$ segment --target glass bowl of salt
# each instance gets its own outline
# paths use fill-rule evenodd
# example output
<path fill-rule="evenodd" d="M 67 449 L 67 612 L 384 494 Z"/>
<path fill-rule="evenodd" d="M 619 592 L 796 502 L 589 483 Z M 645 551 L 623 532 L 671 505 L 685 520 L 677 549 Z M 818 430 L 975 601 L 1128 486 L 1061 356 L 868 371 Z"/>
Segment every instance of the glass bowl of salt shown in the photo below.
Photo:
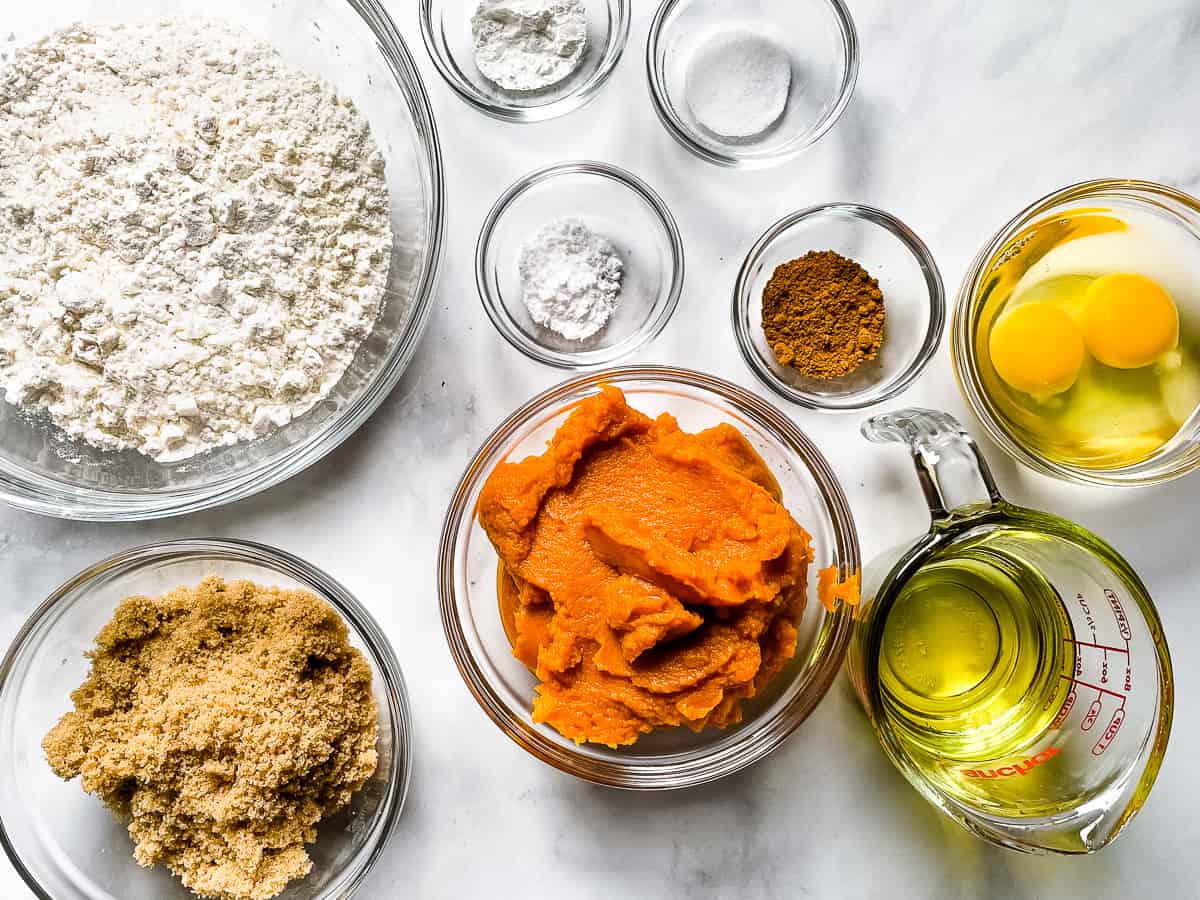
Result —
<path fill-rule="evenodd" d="M 646 62 L 650 91 L 657 114 L 671 136 L 698 157 L 718 165 L 740 168 L 772 166 L 794 157 L 821 138 L 833 126 L 848 104 L 856 82 L 859 62 L 857 34 L 850 13 L 842 0 L 757 0 L 752 4 L 735 0 L 664 0 L 653 19 L 648 40 Z"/>
<path fill-rule="evenodd" d="M 476 280 L 485 311 L 500 334 L 523 354 L 540 363 L 564 369 L 583 369 L 611 364 L 643 347 L 663 330 L 678 304 L 684 277 L 684 250 L 674 217 L 656 192 L 632 173 L 605 163 L 582 160 L 541 168 L 520 179 L 499 198 L 485 220 L 476 249 Z"/>

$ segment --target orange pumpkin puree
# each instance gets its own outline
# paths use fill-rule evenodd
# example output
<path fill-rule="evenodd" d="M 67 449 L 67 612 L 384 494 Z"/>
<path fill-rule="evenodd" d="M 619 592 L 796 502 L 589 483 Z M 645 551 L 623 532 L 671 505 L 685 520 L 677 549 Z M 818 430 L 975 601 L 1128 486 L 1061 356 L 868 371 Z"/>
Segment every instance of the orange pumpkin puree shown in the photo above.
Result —
<path fill-rule="evenodd" d="M 662 726 L 723 727 L 741 720 L 741 702 L 758 694 L 794 655 L 812 555 L 810 538 L 781 504 L 781 489 L 761 458 L 736 428 L 723 424 L 696 434 L 684 433 L 670 414 L 653 420 L 629 406 L 619 388 L 609 386 L 579 403 L 552 438 L 544 454 L 497 466 L 485 485 L 478 506 L 479 519 L 500 556 L 499 588 L 501 615 L 515 654 L 538 677 L 532 720 L 549 724 L 569 739 L 618 747 Z"/>

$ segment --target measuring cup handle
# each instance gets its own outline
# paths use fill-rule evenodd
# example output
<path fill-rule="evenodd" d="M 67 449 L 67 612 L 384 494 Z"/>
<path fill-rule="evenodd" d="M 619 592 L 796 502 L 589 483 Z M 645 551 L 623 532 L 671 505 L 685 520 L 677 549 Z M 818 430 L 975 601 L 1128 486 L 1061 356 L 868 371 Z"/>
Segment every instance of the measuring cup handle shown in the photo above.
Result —
<path fill-rule="evenodd" d="M 910 408 L 871 417 L 862 425 L 862 433 L 868 440 L 878 443 L 895 442 L 907 444 L 910 448 L 919 479 L 933 518 L 937 520 L 948 517 L 951 512 L 966 505 L 980 503 L 995 504 L 1002 500 L 988 465 L 973 438 L 953 416 L 946 412 L 916 408 Z"/>

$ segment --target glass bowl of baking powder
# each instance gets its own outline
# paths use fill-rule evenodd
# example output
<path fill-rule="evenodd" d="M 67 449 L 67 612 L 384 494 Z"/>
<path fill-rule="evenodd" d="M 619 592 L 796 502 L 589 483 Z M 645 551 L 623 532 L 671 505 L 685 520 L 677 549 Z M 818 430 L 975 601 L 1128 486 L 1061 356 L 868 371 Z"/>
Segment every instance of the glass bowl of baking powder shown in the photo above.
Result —
<path fill-rule="evenodd" d="M 577 110 L 592 100 L 611 75 L 625 50 L 630 26 L 631 0 L 420 0 L 422 35 L 434 65 L 452 90 L 471 107 L 497 119 L 518 123 L 544 121 Z"/>
<path fill-rule="evenodd" d="M 286 4 L 239 0 L 217 0 L 204 4 L 203 15 L 223 29 L 231 25 L 247 41 L 264 41 L 278 51 L 284 65 L 320 79 L 354 102 L 383 158 L 387 195 L 385 216 L 392 233 L 379 244 L 381 309 L 335 382 L 333 376 L 312 382 L 329 391 L 314 405 L 283 424 L 271 421 L 258 438 L 220 445 L 170 462 L 134 449 L 104 449 L 69 435 L 59 424 L 10 400 L 0 403 L 0 499 L 37 513 L 81 520 L 124 521 L 165 517 L 226 504 L 275 485 L 315 463 L 351 435 L 394 388 L 414 353 L 429 315 L 443 242 L 444 191 L 441 153 L 430 105 L 415 64 L 393 21 L 378 0 L 308 0 Z M 51 4 L 28 5 L 5 17 L 4 32 L 14 32 L 2 47 L 11 66 L 21 49 L 78 24 L 84 30 L 149 27 L 172 18 L 197 15 L 192 5 L 164 0 L 64 0 Z M 170 45 L 148 48 L 136 65 L 171 66 Z M 321 203 L 320 186 L 284 186 L 296 203 Z M 257 226 L 252 215 L 231 229 L 230 240 L 249 240 Z M 234 305 L 221 287 L 210 285 L 213 305 Z M 329 285 L 306 285 L 296 295 L 306 302 Z M 254 84 L 260 92 L 276 90 L 261 74 Z M 257 184 L 271 173 L 254 172 L 243 182 Z M 236 217 L 245 211 L 234 202 L 225 212 Z M 191 165 L 177 156 L 171 169 Z M 241 64 L 237 52 L 225 66 Z M 278 279 L 281 273 L 263 272 L 264 277 Z M 153 381 L 153 365 L 142 375 Z M 147 356 L 162 348 L 146 346 Z"/>

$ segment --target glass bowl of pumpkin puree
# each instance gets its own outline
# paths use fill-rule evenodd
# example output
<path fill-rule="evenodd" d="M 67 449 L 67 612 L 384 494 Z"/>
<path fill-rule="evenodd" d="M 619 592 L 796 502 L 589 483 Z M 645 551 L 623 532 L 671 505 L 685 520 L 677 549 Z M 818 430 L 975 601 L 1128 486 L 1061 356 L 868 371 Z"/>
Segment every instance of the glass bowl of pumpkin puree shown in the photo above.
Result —
<path fill-rule="evenodd" d="M 448 509 L 439 549 L 439 599 L 448 642 L 463 679 L 480 706 L 509 737 L 546 764 L 596 784 L 638 790 L 676 789 L 710 782 L 750 766 L 780 745 L 818 705 L 839 671 L 849 642 L 860 567 L 858 539 L 846 498 L 822 454 L 792 421 L 764 400 L 722 379 L 677 367 L 621 367 L 578 377 L 536 396 L 506 419 L 487 439 L 464 473 Z"/>

